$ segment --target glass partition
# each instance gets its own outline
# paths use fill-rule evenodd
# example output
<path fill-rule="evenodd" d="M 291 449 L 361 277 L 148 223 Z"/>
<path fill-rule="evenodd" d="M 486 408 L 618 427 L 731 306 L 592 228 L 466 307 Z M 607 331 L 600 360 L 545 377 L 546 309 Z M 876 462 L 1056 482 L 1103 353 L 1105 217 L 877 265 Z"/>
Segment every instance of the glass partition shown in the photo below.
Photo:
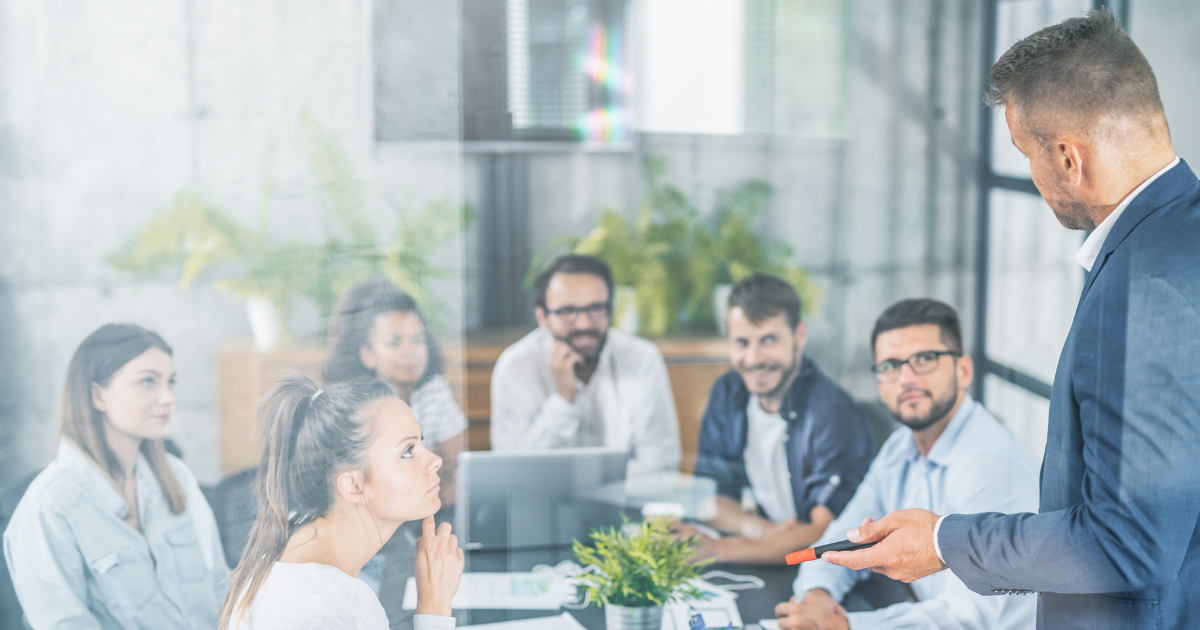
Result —
<path fill-rule="evenodd" d="M 1083 234 L 1064 229 L 1040 197 L 1020 192 L 996 189 L 991 192 L 990 209 L 991 213 L 989 278 L 988 343 L 990 359 L 1015 368 L 1048 383 L 1053 381 L 1059 354 L 1068 333 L 1086 273 L 1073 258 L 1083 242 Z"/>
<path fill-rule="evenodd" d="M 561 615 L 595 528 L 640 527 L 660 516 L 701 537 L 696 555 L 717 557 L 766 583 L 735 598 L 715 589 L 722 618 L 737 628 L 771 616 L 790 596 L 796 570 L 779 565 L 780 548 L 756 545 L 808 521 L 825 521 L 847 503 L 869 461 L 897 427 L 895 395 L 873 375 L 872 330 L 884 309 L 908 298 L 933 298 L 952 308 L 978 361 L 981 401 L 1039 456 L 1046 445 L 1047 395 L 1084 275 L 1073 260 L 1082 235 L 1061 229 L 1029 180 L 1002 122 L 978 102 L 984 59 L 1038 28 L 1084 11 L 1082 0 L 917 3 L 881 0 L 345 0 L 333 3 L 127 1 L 100 6 L 0 1 L 0 526 L 23 548 L 50 478 L 66 466 L 86 480 L 64 511 L 112 506 L 77 519 L 102 532 L 97 549 L 62 544 L 102 582 L 97 598 L 178 568 L 187 588 L 164 587 L 159 603 L 90 610 L 113 624 L 174 627 L 186 608 L 207 628 L 218 600 L 158 605 L 172 597 L 200 597 L 191 585 L 229 569 L 330 563 L 290 554 L 349 521 L 360 566 L 337 566 L 372 589 L 390 627 L 412 621 L 418 597 L 413 579 L 424 518 L 452 524 L 468 570 L 452 613 L 461 625 Z M 809 378 L 841 405 L 829 417 L 855 424 L 848 449 L 827 457 L 829 467 L 793 487 L 791 447 L 803 441 L 796 383 Z M 758 277 L 777 328 L 757 338 L 788 343 L 747 353 L 760 322 L 729 304 L 737 283 Z M 11 589 L 0 578 L 0 628 L 22 622 L 22 605 L 37 605 L 18 560 Z M 584 628 L 604 628 L 604 612 L 569 608 Z M 724 538 L 750 540 L 741 556 L 720 556 Z M 685 628 L 687 608 L 667 609 L 667 618 Z M 142 404 L 117 405 L 121 388 Z"/>
<path fill-rule="evenodd" d="M 1046 429 L 1049 417 L 1049 401 L 1045 398 L 1032 393 L 1005 380 L 989 374 L 983 377 L 987 380 L 985 406 L 999 419 L 1025 444 L 1040 462 L 1045 452 L 1047 434 Z"/>
<path fill-rule="evenodd" d="M 997 59 L 1017 41 L 1045 27 L 1058 23 L 1067 18 L 1080 16 L 1093 7 L 1093 0 L 1000 0 L 996 2 L 995 47 L 993 59 Z M 1003 114 L 992 115 L 992 143 L 991 168 L 996 174 L 1024 179 L 1030 178 L 1027 161 L 1013 146 Z"/>

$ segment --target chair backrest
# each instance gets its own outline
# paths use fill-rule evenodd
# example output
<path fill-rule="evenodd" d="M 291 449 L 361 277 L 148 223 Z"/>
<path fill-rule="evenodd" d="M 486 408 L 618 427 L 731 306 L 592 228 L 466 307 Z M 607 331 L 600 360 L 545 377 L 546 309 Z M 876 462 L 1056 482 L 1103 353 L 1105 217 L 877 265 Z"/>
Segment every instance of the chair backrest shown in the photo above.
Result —
<path fill-rule="evenodd" d="M 17 598 L 10 573 L 6 562 L 0 562 L 0 628 L 23 628 L 27 627 L 23 619 L 23 611 Z M 42 470 L 38 469 L 14 480 L 0 489 L 0 533 L 4 532 L 12 515 L 24 494 L 34 479 Z"/>
<path fill-rule="evenodd" d="M 213 510 L 228 566 L 232 569 L 238 564 L 257 515 L 257 500 L 255 484 L 257 467 L 249 467 L 227 476 L 216 486 L 210 489 L 205 489 L 205 494 Z"/>
<path fill-rule="evenodd" d="M 869 418 L 876 440 L 875 450 L 878 451 L 893 431 L 901 426 L 884 404 L 878 401 L 864 402 L 860 401 L 859 405 Z"/>

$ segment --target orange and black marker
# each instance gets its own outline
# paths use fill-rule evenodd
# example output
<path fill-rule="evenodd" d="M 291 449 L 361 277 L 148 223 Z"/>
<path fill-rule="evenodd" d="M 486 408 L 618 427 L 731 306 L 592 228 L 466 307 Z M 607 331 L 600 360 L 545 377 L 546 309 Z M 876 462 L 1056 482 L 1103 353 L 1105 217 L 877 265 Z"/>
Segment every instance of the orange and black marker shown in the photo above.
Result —
<path fill-rule="evenodd" d="M 847 541 L 840 541 L 795 552 L 788 554 L 785 558 L 788 565 L 793 565 L 818 559 L 826 552 L 833 551 L 851 551 L 868 548 L 874 546 L 876 542 L 858 544 Z"/>

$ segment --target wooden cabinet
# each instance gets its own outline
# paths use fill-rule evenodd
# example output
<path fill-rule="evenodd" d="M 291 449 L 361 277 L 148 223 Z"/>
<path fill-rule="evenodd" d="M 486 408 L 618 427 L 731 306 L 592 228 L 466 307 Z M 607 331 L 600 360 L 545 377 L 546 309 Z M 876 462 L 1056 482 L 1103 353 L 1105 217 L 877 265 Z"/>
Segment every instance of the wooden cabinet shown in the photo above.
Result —
<path fill-rule="evenodd" d="M 317 347 L 284 348 L 267 351 L 256 351 L 250 339 L 236 339 L 222 344 L 217 356 L 219 433 L 222 475 L 227 475 L 257 463 L 261 455 L 260 430 L 255 414 L 257 405 L 275 381 L 294 373 L 302 374 L 319 383 L 320 367 L 325 355 L 324 349 Z"/>
<path fill-rule="evenodd" d="M 260 432 L 255 415 L 255 407 L 274 382 L 290 373 L 301 373 L 319 383 L 320 366 L 326 354 L 325 348 L 310 346 L 257 351 L 249 340 L 233 340 L 221 346 L 218 356 L 218 382 L 220 443 L 223 475 L 256 464 L 261 453 L 259 442 Z M 684 453 L 682 469 L 689 472 L 693 468 L 701 421 L 712 383 L 729 368 L 727 340 L 721 338 L 669 338 L 655 341 L 665 358 L 677 410 Z M 468 333 L 464 346 L 446 346 L 446 377 L 468 419 L 468 441 L 470 450 L 488 450 L 490 446 L 490 384 L 492 369 L 501 352 L 526 331 L 482 331 Z"/>
<path fill-rule="evenodd" d="M 661 339 L 657 344 L 666 362 L 677 412 L 683 451 L 682 471 L 691 472 L 694 468 L 701 422 L 712 386 L 719 377 L 730 369 L 728 354 L 728 341 L 723 338 L 702 338 L 698 339 Z"/>

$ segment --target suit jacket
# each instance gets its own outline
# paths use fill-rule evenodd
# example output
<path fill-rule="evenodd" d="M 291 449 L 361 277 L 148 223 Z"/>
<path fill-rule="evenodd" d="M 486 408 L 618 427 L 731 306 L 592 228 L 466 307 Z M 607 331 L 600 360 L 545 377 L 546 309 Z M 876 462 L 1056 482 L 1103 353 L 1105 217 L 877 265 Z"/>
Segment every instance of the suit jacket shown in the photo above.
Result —
<path fill-rule="evenodd" d="M 1200 182 L 1183 160 L 1142 191 L 1116 221 L 1089 275 L 1055 374 L 1038 514 L 988 514 L 947 516 L 937 539 L 947 565 L 974 591 L 984 593 L 1024 589 L 1039 592 L 1039 628 L 1200 628 L 1200 307 Z"/>

